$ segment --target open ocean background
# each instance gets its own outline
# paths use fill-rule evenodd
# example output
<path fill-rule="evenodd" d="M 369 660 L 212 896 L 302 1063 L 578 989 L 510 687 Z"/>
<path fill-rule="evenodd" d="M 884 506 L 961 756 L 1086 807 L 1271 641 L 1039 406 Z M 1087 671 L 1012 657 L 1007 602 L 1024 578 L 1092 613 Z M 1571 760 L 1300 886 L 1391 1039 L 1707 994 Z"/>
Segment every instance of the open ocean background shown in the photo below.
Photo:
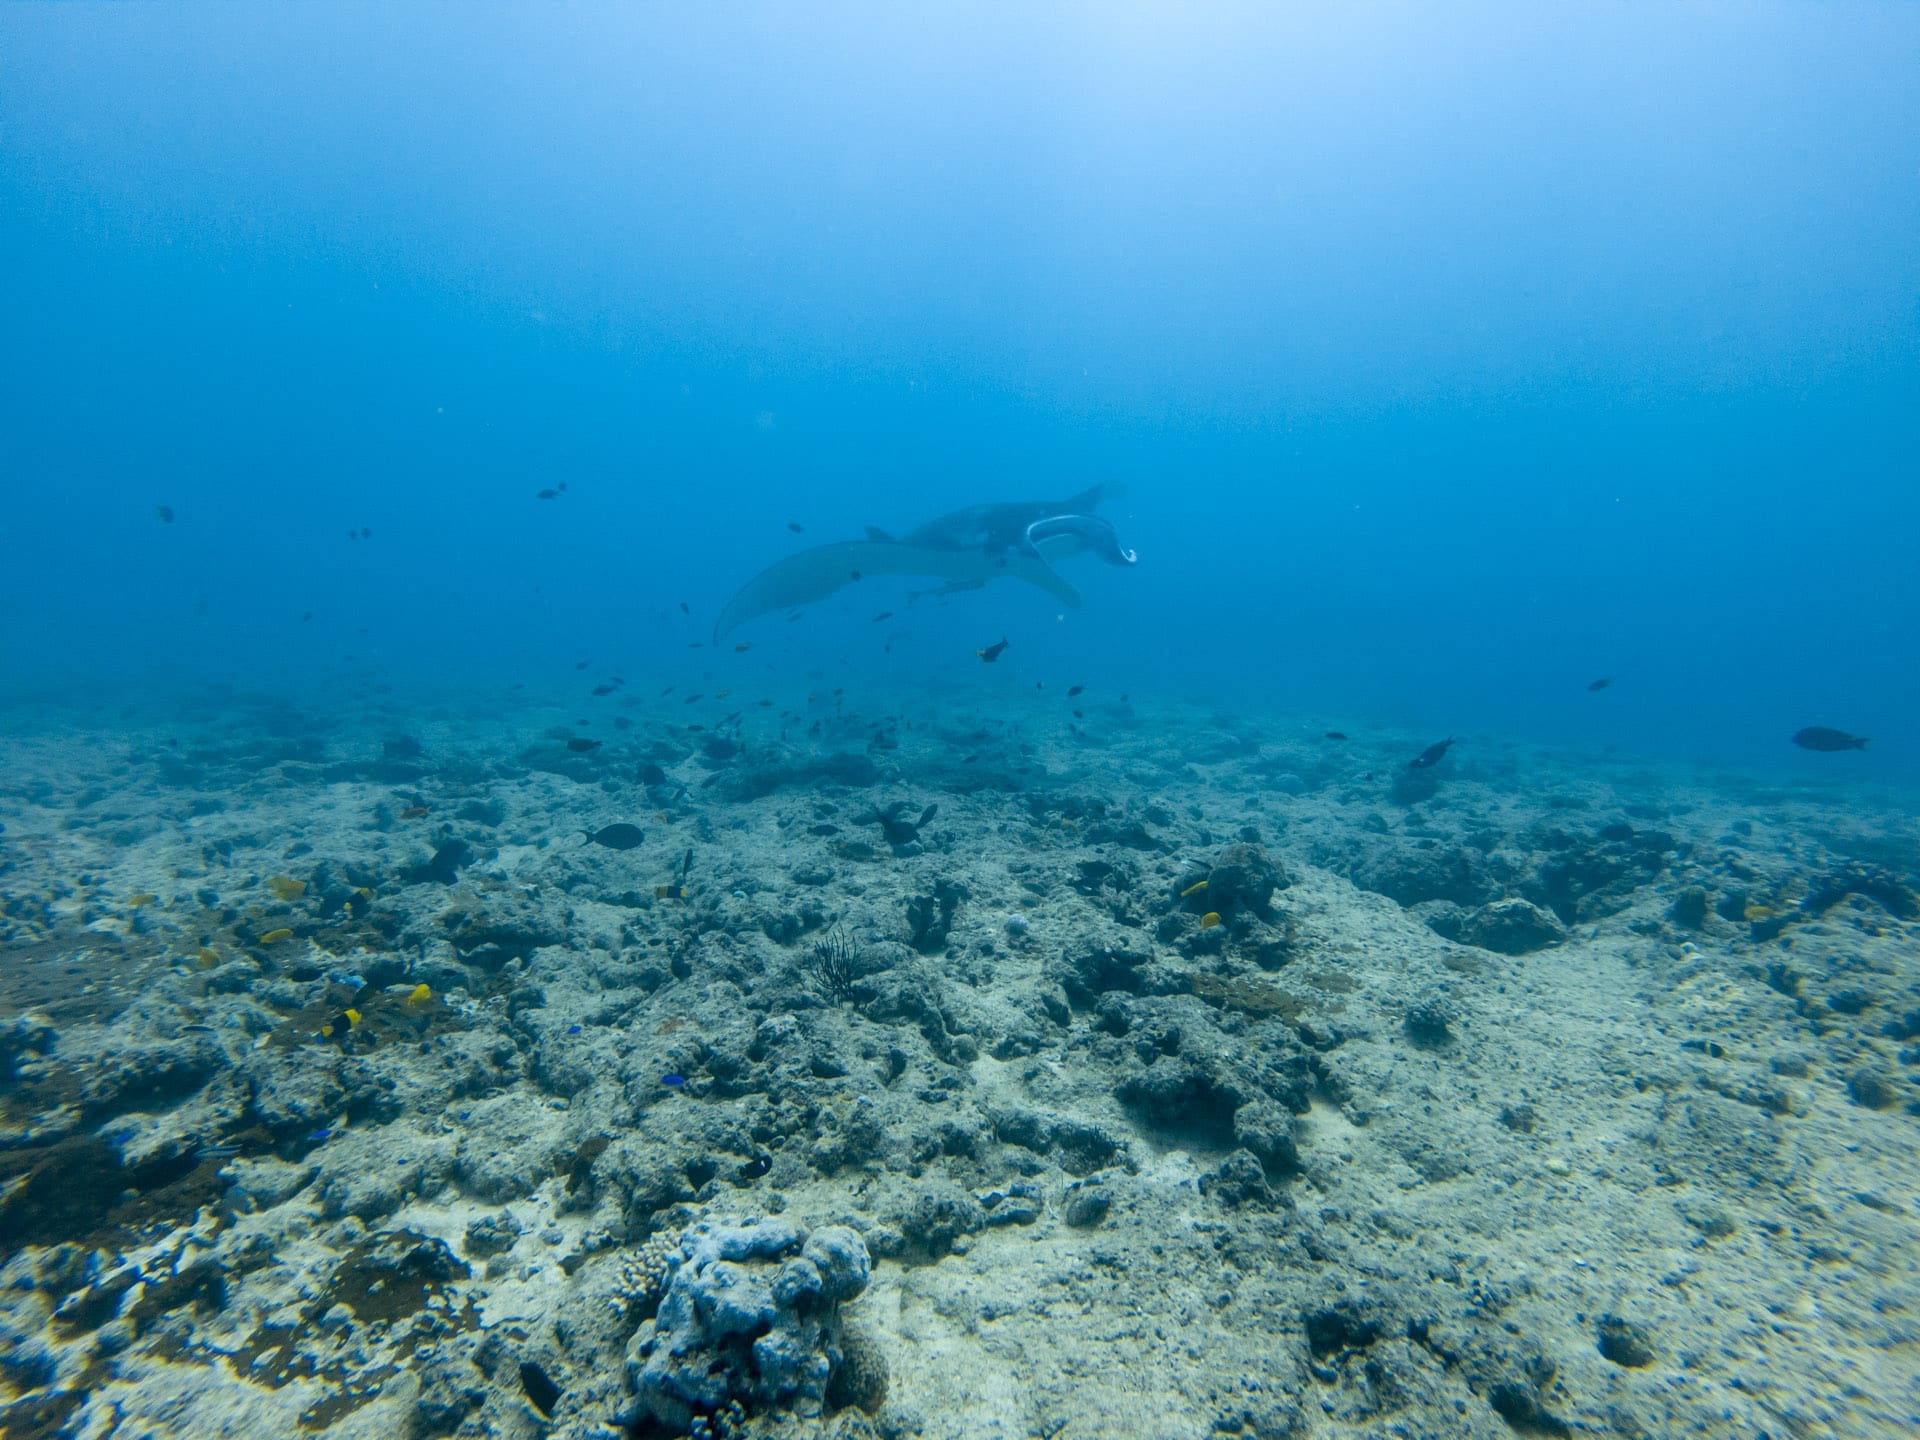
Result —
<path fill-rule="evenodd" d="M 0 11 L 0 616 L 0 685 L 54 705 L 228 683 L 329 701 L 349 679 L 431 690 L 576 686 L 578 660 L 629 682 L 786 694 L 823 682 L 907 695 L 1095 687 L 1462 735 L 1482 732 L 1786 774 L 1920 780 L 1920 8 L 1908 5 L 1132 7 L 329 7 L 10 6 Z M 877 591 L 743 630 L 750 652 L 692 648 L 736 585 L 789 550 L 991 499 L 1063 495 L 1100 480 L 1127 488 L 1106 511 L 1143 560 L 1133 572 L 1068 562 L 1088 604 L 1062 622 L 1043 596 L 1010 584 L 876 626 Z M 1806 755 L 1786 739 L 1812 723 L 1874 737 L 1867 755 Z M 1011 648 L 994 668 L 971 652 L 1005 634 Z"/>

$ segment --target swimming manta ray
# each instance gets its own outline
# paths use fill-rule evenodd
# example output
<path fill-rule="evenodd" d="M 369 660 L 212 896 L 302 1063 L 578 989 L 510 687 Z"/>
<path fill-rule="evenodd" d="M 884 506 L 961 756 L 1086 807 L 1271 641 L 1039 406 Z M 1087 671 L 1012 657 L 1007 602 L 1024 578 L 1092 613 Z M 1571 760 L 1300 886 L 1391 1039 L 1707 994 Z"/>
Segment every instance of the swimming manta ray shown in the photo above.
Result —
<path fill-rule="evenodd" d="M 1069 608 L 1079 608 L 1080 594 L 1052 568 L 1047 556 L 1090 550 L 1112 565 L 1137 564 L 1136 552 L 1121 547 L 1112 524 L 1094 514 L 1104 487 L 1097 486 L 1061 501 L 1011 502 L 971 506 L 925 523 L 897 538 L 870 526 L 864 539 L 817 546 L 784 558 L 748 581 L 722 609 L 713 630 L 716 642 L 747 621 L 775 611 L 818 601 L 863 578 L 881 575 L 930 576 L 946 581 L 940 592 L 977 588 L 1000 577 L 1021 580 L 1048 593 Z"/>

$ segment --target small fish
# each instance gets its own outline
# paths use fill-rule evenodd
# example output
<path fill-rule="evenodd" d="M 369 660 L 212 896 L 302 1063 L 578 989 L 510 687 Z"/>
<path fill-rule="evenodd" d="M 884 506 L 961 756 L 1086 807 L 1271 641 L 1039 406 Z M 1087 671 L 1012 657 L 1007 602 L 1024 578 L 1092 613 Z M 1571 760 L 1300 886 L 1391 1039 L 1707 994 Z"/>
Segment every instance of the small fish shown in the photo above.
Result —
<path fill-rule="evenodd" d="M 174 510 L 168 505 L 162 504 L 156 506 L 156 515 L 162 523 L 170 524 L 174 522 L 175 516 Z"/>
<path fill-rule="evenodd" d="M 333 1137 L 334 1132 L 331 1127 L 322 1127 L 310 1132 L 307 1138 L 309 1143 L 316 1144 L 322 1143 Z"/>
<path fill-rule="evenodd" d="M 314 612 L 309 610 L 302 613 L 300 617 L 300 623 L 306 623 L 311 621 L 314 616 Z"/>
<path fill-rule="evenodd" d="M 684 886 L 672 885 L 657 885 L 655 889 L 655 898 L 663 900 L 670 899 L 688 899 L 688 891 Z"/>
<path fill-rule="evenodd" d="M 307 889 L 306 883 L 284 875 L 278 875 L 269 878 L 265 883 L 268 889 L 280 900 L 289 902 L 299 899 Z"/>
<path fill-rule="evenodd" d="M 1084 693 L 1086 687 L 1082 684 L 1076 684 L 1068 688 L 1067 693 L 1068 698 L 1074 698 Z"/>
<path fill-rule="evenodd" d="M 1802 728 L 1791 737 L 1791 743 L 1807 750 L 1832 753 L 1856 749 L 1865 750 L 1869 739 L 1854 736 L 1847 732 L 1822 726 Z"/>
<path fill-rule="evenodd" d="M 558 498 L 567 488 L 565 482 L 561 482 L 557 486 L 542 489 L 537 494 L 537 498 L 544 501 L 548 501 Z"/>
<path fill-rule="evenodd" d="M 603 742 L 599 740 L 580 737 L 574 737 L 567 740 L 566 747 L 570 752 L 582 754 L 590 752 L 602 746 Z"/>
<path fill-rule="evenodd" d="M 429 807 L 423 804 L 412 804 L 398 812 L 398 818 L 409 820 L 423 818 L 430 814 Z"/>
<path fill-rule="evenodd" d="M 1428 747 L 1419 755 L 1409 762 L 1408 768 L 1417 769 L 1431 768 L 1441 760 L 1454 742 L 1451 737 Z"/>
<path fill-rule="evenodd" d="M 293 937 L 293 931 L 286 927 L 281 927 L 269 931 L 259 936 L 259 943 L 269 945 L 281 943 Z"/>
<path fill-rule="evenodd" d="M 658 785 L 667 782 L 667 775 L 663 768 L 654 762 L 644 762 L 639 768 L 639 776 L 642 782 L 647 785 Z"/>
<path fill-rule="evenodd" d="M 131 908 L 142 908 L 153 903 L 157 897 L 154 892 L 139 892 L 129 896 L 126 903 Z"/>
<path fill-rule="evenodd" d="M 1009 645 L 1008 639 L 1004 638 L 1000 641 L 987 647 L 976 650 L 976 654 L 983 663 L 994 663 Z"/>
<path fill-rule="evenodd" d="M 1323 738 L 1332 741 L 1343 742 L 1348 739 L 1347 733 L 1335 730 L 1324 732 Z"/>
<path fill-rule="evenodd" d="M 434 998 L 432 988 L 424 982 L 413 987 L 404 1003 L 406 1008 L 411 1012 L 418 1013 L 431 1007 Z"/>
<path fill-rule="evenodd" d="M 614 693 L 616 687 L 607 683 L 602 683 L 593 687 L 591 694 L 597 697 L 602 697 Z"/>
<path fill-rule="evenodd" d="M 567 1026 L 565 1032 L 568 1035 L 577 1035 L 583 1032 L 583 1025 L 576 1023 Z"/>
<path fill-rule="evenodd" d="M 1218 912 L 1209 911 L 1200 918 L 1200 927 L 1203 931 L 1218 926 L 1222 923 L 1221 917 Z"/>
<path fill-rule="evenodd" d="M 751 642 L 738 642 L 733 646 L 735 653 L 746 653 L 751 647 Z"/>
<path fill-rule="evenodd" d="M 590 665 L 590 660 L 583 659 L 577 662 L 574 667 L 577 671 L 586 670 Z"/>
<path fill-rule="evenodd" d="M 803 533 L 804 528 L 800 523 L 793 521 L 788 521 L 786 528 L 790 531 L 797 534 Z"/>
<path fill-rule="evenodd" d="M 201 1023 L 191 1023 L 180 1026 L 182 1033 L 200 1033 L 211 1034 L 215 1033 L 215 1027 L 209 1024 Z"/>
<path fill-rule="evenodd" d="M 373 533 L 370 527 L 362 526 L 359 532 L 359 538 L 363 540 L 371 540 Z"/>
<path fill-rule="evenodd" d="M 1587 685 L 1586 689 L 1590 692 L 1598 692 L 1606 689 L 1612 684 L 1611 677 L 1602 677 L 1594 680 Z"/>
<path fill-rule="evenodd" d="M 677 1088 L 686 1084 L 685 1077 L 677 1074 L 669 1073 L 661 1077 L 661 1084 L 669 1088 Z"/>
<path fill-rule="evenodd" d="M 857 569 L 850 572 L 850 578 L 856 582 L 862 579 L 862 573 Z"/>
<path fill-rule="evenodd" d="M 636 825 L 626 822 L 617 822 L 606 826 L 597 831 L 582 831 L 583 835 L 592 843 L 615 850 L 629 850 L 641 844 L 645 833 Z"/>
<path fill-rule="evenodd" d="M 871 623 L 877 623 L 893 618 L 894 611 L 882 611 L 874 616 Z"/>
<path fill-rule="evenodd" d="M 196 1146 L 193 1154 L 199 1160 L 231 1158 L 239 1154 L 239 1146 L 228 1143 L 207 1145 L 203 1144 Z"/>
<path fill-rule="evenodd" d="M 684 614 L 690 615 L 690 608 L 688 602 L 683 601 L 679 602 L 679 610 Z"/>
<path fill-rule="evenodd" d="M 1178 894 L 1180 899 L 1185 899 L 1198 892 L 1207 889 L 1209 885 L 1209 880 L 1203 879 L 1189 886 Z"/>

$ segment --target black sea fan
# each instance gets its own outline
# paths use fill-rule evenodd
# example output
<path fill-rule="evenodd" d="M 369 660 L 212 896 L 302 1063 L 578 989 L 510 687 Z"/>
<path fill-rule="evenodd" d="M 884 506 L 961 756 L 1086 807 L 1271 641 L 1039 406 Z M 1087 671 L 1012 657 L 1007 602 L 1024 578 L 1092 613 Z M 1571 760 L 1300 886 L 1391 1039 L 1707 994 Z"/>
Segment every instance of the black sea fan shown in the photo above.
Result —
<path fill-rule="evenodd" d="M 831 1003 L 838 1004 L 848 999 L 854 982 L 858 977 L 855 948 L 839 927 L 835 926 L 814 943 L 802 958 L 801 965 L 809 981 Z"/>

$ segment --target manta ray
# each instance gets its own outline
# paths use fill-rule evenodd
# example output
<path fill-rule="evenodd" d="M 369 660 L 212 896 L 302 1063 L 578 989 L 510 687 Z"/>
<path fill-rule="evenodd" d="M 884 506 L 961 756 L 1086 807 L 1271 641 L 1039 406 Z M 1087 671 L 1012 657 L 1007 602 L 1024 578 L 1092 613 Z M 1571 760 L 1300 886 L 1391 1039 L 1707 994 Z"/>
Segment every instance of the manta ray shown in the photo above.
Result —
<path fill-rule="evenodd" d="M 977 588 L 1000 577 L 1021 580 L 1048 593 L 1068 608 L 1079 608 L 1080 593 L 1053 569 L 1048 557 L 1090 550 L 1108 563 L 1127 567 L 1138 563 L 1135 551 L 1123 548 L 1111 523 L 1094 514 L 1105 487 L 1097 486 L 1061 501 L 1005 502 L 971 506 L 929 521 L 897 537 L 868 526 L 865 538 L 812 547 L 780 560 L 748 581 L 724 606 L 713 629 L 716 642 L 747 621 L 772 612 L 819 601 L 864 578 L 879 575 L 928 576 L 945 581 L 940 593 Z"/>

